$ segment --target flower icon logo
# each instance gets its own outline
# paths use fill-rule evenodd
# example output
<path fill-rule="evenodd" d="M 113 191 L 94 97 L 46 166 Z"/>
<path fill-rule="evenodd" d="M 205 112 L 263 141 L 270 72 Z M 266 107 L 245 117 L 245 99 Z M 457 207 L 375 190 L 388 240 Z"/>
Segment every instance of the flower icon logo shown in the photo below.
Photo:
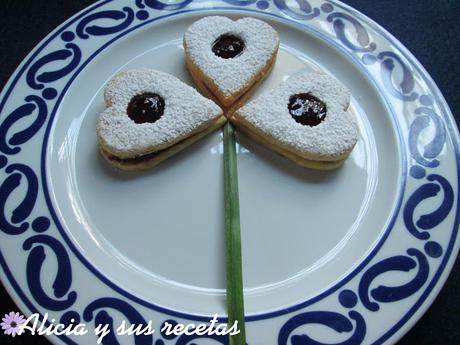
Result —
<path fill-rule="evenodd" d="M 5 314 L 5 316 L 0 324 L 6 335 L 10 335 L 14 338 L 16 334 L 19 335 L 21 334 L 23 330 L 21 327 L 25 322 L 24 316 L 19 313 L 20 312 L 14 312 L 12 310 L 9 314 Z"/>

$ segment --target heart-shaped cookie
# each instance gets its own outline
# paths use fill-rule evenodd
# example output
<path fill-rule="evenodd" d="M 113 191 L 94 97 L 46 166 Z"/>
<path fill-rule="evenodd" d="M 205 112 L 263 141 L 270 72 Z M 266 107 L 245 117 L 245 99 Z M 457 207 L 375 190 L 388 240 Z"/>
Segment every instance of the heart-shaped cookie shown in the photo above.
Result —
<path fill-rule="evenodd" d="M 275 62 L 279 45 L 279 37 L 276 31 L 268 24 L 255 18 L 245 18 L 234 21 L 228 18 L 219 16 L 210 16 L 197 21 L 190 26 L 185 33 L 183 41 L 187 67 L 199 90 L 207 96 L 212 96 L 222 107 L 227 108 L 236 102 L 243 103 L 242 97 L 246 98 L 268 74 Z"/>
<path fill-rule="evenodd" d="M 350 101 L 350 91 L 336 79 L 328 75 L 315 73 L 309 73 L 291 77 L 276 88 L 269 91 L 236 111 L 231 120 L 238 128 L 275 151 L 304 166 L 317 169 L 333 169 L 339 167 L 348 156 L 357 142 L 359 134 L 357 124 L 353 116 L 346 111 Z"/>
<path fill-rule="evenodd" d="M 97 134 L 101 152 L 105 159 L 117 167 L 126 170 L 140 170 L 152 167 L 191 144 L 222 125 L 226 120 L 220 107 L 210 100 L 205 98 L 194 89 L 171 75 L 153 70 L 142 69 L 119 73 L 108 82 L 104 95 L 107 108 L 100 114 L 97 126 Z"/>

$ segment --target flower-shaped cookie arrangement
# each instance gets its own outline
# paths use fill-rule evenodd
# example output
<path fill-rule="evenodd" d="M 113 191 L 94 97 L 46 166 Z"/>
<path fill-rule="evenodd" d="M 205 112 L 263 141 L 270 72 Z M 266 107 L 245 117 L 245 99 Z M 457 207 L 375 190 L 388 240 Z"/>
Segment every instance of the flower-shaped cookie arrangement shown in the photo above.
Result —
<path fill-rule="evenodd" d="M 245 101 L 271 69 L 275 62 L 279 44 L 278 34 L 271 26 L 257 19 L 247 18 L 234 21 L 224 17 L 208 17 L 193 23 L 184 35 L 184 43 L 186 62 L 189 72 L 202 93 L 213 99 L 225 109 L 226 116 L 241 130 L 270 148 L 303 166 L 318 169 L 333 169 L 339 167 L 349 155 L 358 139 L 358 129 L 354 118 L 346 111 L 349 105 L 350 93 L 341 83 L 331 76 L 315 73 L 294 76 L 285 81 L 281 85 L 243 106 Z M 139 170 L 152 167 L 226 123 L 222 109 L 212 101 L 200 95 L 196 90 L 170 75 L 157 71 L 144 69 L 120 73 L 110 80 L 105 91 L 106 110 L 100 115 L 97 130 L 101 153 L 112 164 L 124 170 Z"/>

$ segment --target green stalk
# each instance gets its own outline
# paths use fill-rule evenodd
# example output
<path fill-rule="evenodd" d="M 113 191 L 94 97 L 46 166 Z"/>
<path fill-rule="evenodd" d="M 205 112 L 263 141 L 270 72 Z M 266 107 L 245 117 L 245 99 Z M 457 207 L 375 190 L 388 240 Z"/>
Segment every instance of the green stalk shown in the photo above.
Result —
<path fill-rule="evenodd" d="M 240 228 L 239 200 L 238 189 L 238 184 L 237 163 L 235 138 L 233 126 L 228 121 L 224 128 L 224 184 L 225 206 L 226 249 L 227 285 L 228 327 L 231 327 L 235 321 L 238 321 L 239 334 L 230 337 L 229 345 L 246 345 L 245 333 L 244 312 L 243 278 L 242 273 L 241 237 Z"/>

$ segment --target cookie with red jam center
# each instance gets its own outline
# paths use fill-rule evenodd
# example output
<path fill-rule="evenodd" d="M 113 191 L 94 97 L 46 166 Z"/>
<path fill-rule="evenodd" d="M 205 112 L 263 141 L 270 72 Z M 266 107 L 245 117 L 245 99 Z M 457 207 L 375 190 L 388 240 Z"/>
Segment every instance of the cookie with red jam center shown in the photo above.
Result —
<path fill-rule="evenodd" d="M 236 111 L 231 120 L 238 128 L 274 151 L 283 155 L 295 162 L 306 167 L 323 170 L 335 169 L 342 165 L 351 152 L 359 138 L 359 133 L 356 119 L 347 111 L 350 101 L 350 91 L 335 78 L 328 75 L 316 73 L 308 73 L 291 77 L 276 88 L 269 91 Z"/>
<path fill-rule="evenodd" d="M 193 88 L 185 84 L 173 76 L 162 72 L 146 69 L 122 72 L 113 77 L 107 84 L 104 95 L 107 108 L 100 114 L 97 126 L 97 135 L 102 155 L 109 163 L 123 170 L 143 170 L 153 167 L 223 125 L 226 121 L 221 108 L 212 101 L 204 97 Z"/>
<path fill-rule="evenodd" d="M 191 25 L 185 33 L 183 42 L 187 67 L 199 90 L 207 96 L 212 98 L 224 108 L 229 108 L 236 103 L 241 106 L 271 70 L 275 62 L 279 45 L 279 37 L 277 33 L 269 24 L 254 18 L 244 18 L 234 21 L 226 17 L 216 16 L 210 16 L 197 21 Z"/>

